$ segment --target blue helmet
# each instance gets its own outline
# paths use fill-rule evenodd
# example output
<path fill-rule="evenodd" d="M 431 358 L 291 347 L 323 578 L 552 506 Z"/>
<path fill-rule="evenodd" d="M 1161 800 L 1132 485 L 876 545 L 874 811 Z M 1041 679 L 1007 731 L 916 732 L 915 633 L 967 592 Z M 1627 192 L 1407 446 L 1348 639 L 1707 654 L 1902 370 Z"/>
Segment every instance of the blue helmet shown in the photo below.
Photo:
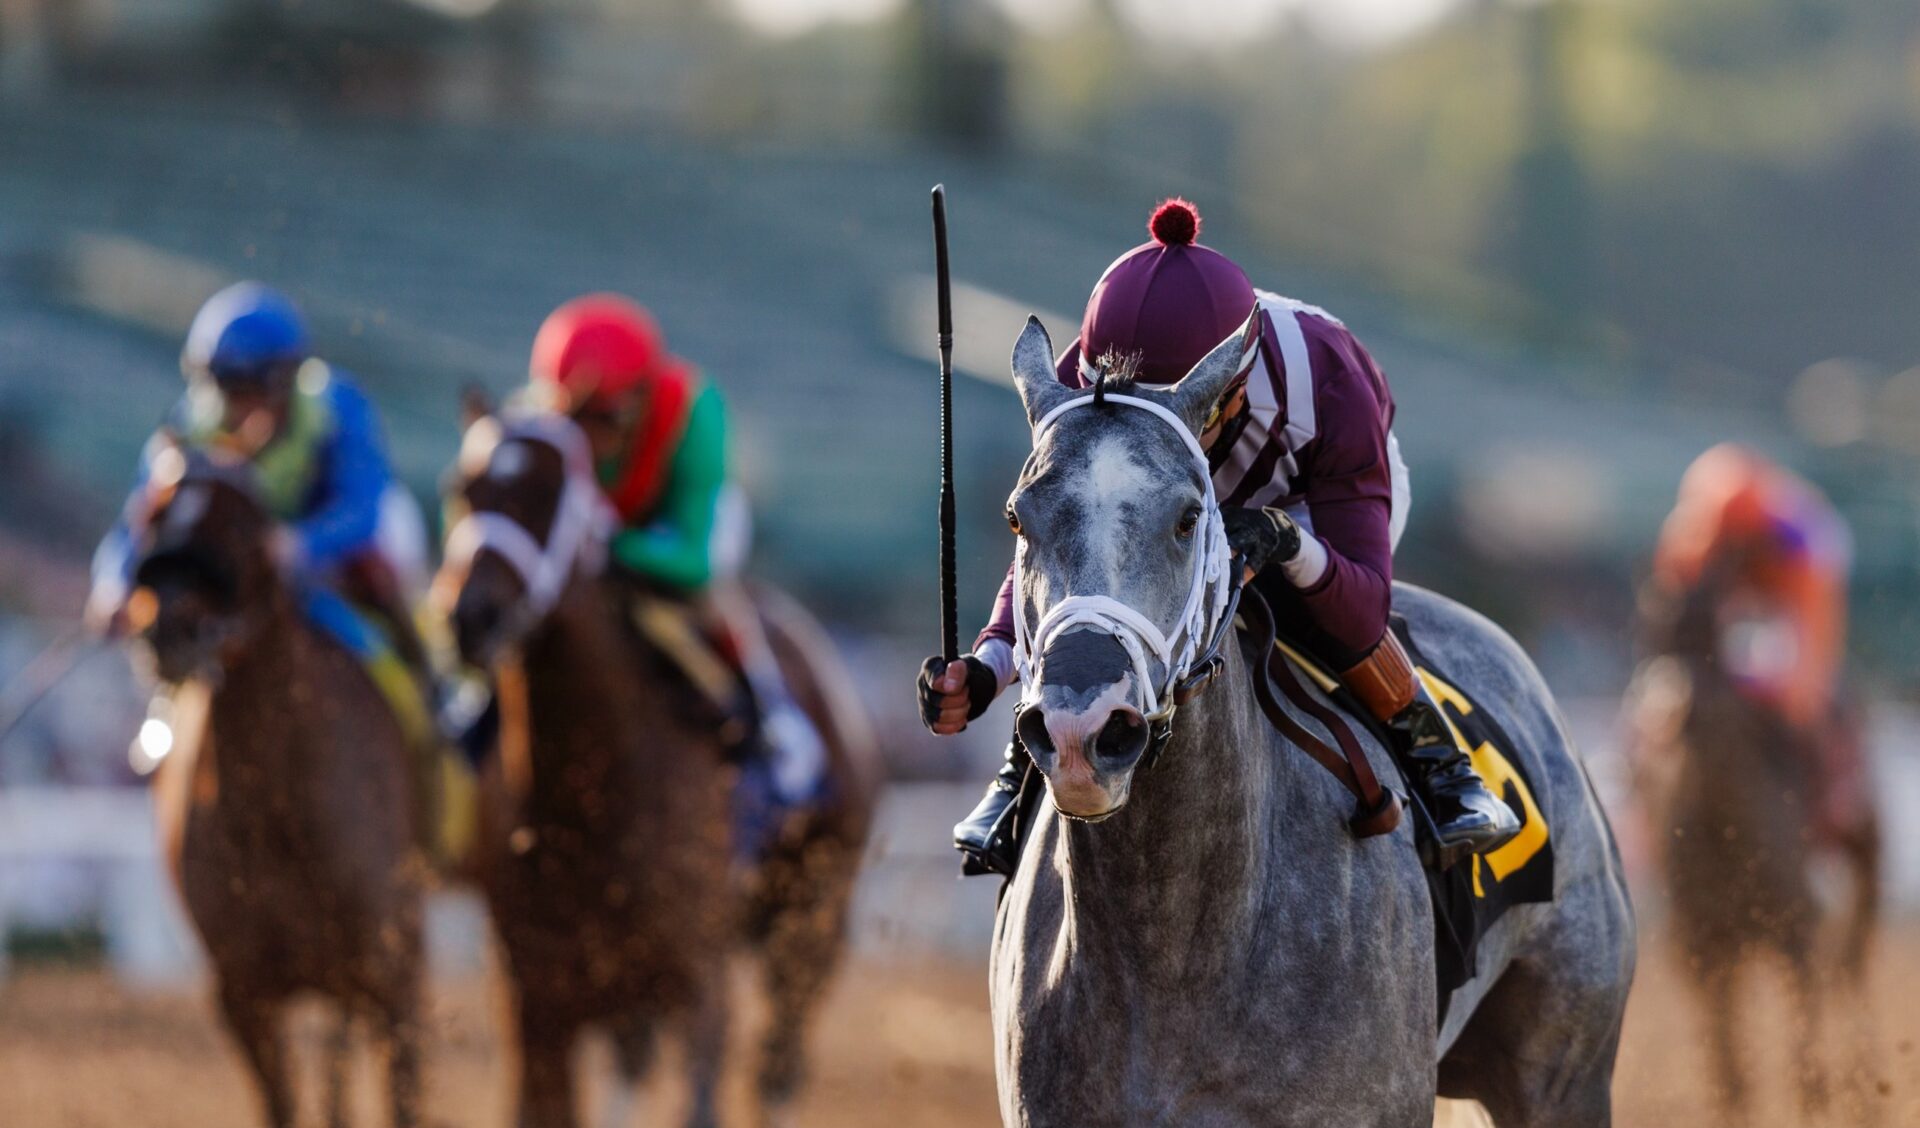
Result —
<path fill-rule="evenodd" d="M 305 321 L 289 298 L 269 286 L 252 281 L 234 284 L 213 295 L 194 316 L 181 357 L 182 369 L 190 376 L 205 375 L 220 383 L 261 380 L 282 366 L 296 365 L 310 357 L 310 340 Z"/>

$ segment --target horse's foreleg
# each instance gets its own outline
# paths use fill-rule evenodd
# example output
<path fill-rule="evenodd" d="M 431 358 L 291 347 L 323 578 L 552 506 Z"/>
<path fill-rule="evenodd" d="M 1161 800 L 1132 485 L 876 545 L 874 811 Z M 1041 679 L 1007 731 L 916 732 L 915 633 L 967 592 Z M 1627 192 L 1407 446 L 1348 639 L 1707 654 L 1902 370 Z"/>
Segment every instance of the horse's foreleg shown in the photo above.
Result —
<path fill-rule="evenodd" d="M 222 980 L 219 990 L 219 1002 L 229 1026 L 252 1070 L 259 1088 L 270 1128 L 294 1128 L 294 1103 L 284 1033 L 280 1025 L 282 1000 L 256 998 L 235 987 L 230 980 Z"/>
<path fill-rule="evenodd" d="M 687 1016 L 685 1040 L 691 1099 L 687 1120 L 687 1128 L 718 1128 L 717 1095 L 724 1065 L 730 1016 L 724 961 L 719 961 L 707 976 L 698 1001 Z"/>
<path fill-rule="evenodd" d="M 1851 838 L 1845 849 L 1846 864 L 1850 874 L 1852 898 L 1840 958 L 1840 971 L 1853 989 L 1858 990 L 1863 986 L 1873 940 L 1877 932 L 1881 906 L 1881 835 L 1876 817 Z"/>
<path fill-rule="evenodd" d="M 578 1029 L 573 1023 L 553 1021 L 527 1013 L 523 1003 L 518 1022 L 520 1065 L 519 1128 L 578 1128 L 578 1118 L 571 1066 L 572 1052 Z"/>
<path fill-rule="evenodd" d="M 613 1046 L 615 1066 L 615 1079 L 609 1095 L 602 1107 L 601 1122 L 606 1128 L 622 1128 L 635 1123 L 650 1123 L 642 1114 L 636 1121 L 636 1108 L 640 1103 L 640 1089 L 650 1071 L 655 1056 L 656 1042 L 651 1022 L 636 1016 L 616 1020 L 609 1024 L 609 1033 Z"/>
<path fill-rule="evenodd" d="M 1881 838 L 1877 818 L 1873 818 L 1843 845 L 1851 895 L 1838 953 L 1836 986 L 1846 991 L 1840 1012 L 1847 1027 L 1846 1069 L 1842 1077 L 1846 1092 L 1849 1114 L 1863 1124 L 1879 1124 L 1884 1111 L 1882 1102 L 1875 1090 L 1880 1064 L 1873 1027 L 1873 1008 L 1867 1003 L 1867 976 L 1880 913 Z"/>
<path fill-rule="evenodd" d="M 1817 971 L 1810 953 L 1802 952 L 1794 957 L 1791 970 L 1794 1011 L 1791 1021 L 1795 1040 L 1794 1052 L 1800 1101 L 1803 1112 L 1810 1113 L 1823 1109 L 1827 1103 L 1827 1078 L 1820 1052 L 1820 1037 L 1823 1000 Z"/>
<path fill-rule="evenodd" d="M 421 1030 L 416 1007 L 408 1005 L 390 1011 L 382 1017 L 382 1035 L 385 1047 L 391 1123 L 394 1128 L 412 1128 L 422 1122 Z"/>
<path fill-rule="evenodd" d="M 348 1128 L 348 1094 L 351 1070 L 353 1012 L 343 1004 L 339 1009 L 336 1023 L 329 1032 L 325 1048 L 325 1093 L 327 1124 L 332 1128 Z"/>
<path fill-rule="evenodd" d="M 1733 1124 L 1742 1122 L 1746 1101 L 1745 1079 L 1737 1045 L 1734 1007 L 1737 963 L 1714 959 L 1702 965 L 1699 983 L 1699 995 L 1707 1028 L 1707 1039 L 1717 1085 L 1723 1123 Z"/>
<path fill-rule="evenodd" d="M 845 933 L 845 897 L 840 891 L 823 889 L 819 882 L 833 882 L 838 876 L 831 872 L 818 873 L 805 887 L 832 903 L 803 903 L 786 907 L 776 922 L 764 950 L 771 1019 L 764 1039 L 757 1087 L 763 1124 L 770 1127 L 781 1123 L 806 1075 L 805 1038 L 809 1017 L 821 998 L 837 964 Z M 849 875 L 853 862 L 844 862 Z"/>

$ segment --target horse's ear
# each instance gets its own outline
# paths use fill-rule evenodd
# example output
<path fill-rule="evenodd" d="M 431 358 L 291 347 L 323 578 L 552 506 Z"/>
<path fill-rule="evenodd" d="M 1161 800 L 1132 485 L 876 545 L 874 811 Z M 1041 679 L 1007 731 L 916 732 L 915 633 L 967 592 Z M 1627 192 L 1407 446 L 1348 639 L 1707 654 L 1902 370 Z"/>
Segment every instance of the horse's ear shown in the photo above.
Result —
<path fill-rule="evenodd" d="M 1028 322 L 1015 343 L 1011 363 L 1013 379 L 1025 407 L 1030 425 L 1036 425 L 1054 407 L 1075 393 L 1057 380 L 1050 338 L 1038 318 L 1030 315 Z"/>
<path fill-rule="evenodd" d="M 493 415 L 495 411 L 493 398 L 486 388 L 477 381 L 468 381 L 460 390 L 461 425 L 463 430 L 470 428 L 481 419 Z"/>
<path fill-rule="evenodd" d="M 1247 367 L 1260 342 L 1264 321 L 1261 308 L 1256 303 L 1247 320 L 1239 329 L 1217 345 L 1169 390 L 1170 406 L 1197 435 L 1202 429 L 1219 399 Z"/>

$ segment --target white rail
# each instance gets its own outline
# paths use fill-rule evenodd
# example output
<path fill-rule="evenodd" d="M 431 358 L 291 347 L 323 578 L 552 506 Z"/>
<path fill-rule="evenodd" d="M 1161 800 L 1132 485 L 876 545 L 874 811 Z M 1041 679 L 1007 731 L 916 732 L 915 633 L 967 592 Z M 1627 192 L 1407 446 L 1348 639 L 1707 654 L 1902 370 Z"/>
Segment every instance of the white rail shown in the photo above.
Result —
<path fill-rule="evenodd" d="M 109 959 L 117 974 L 136 984 L 166 985 L 189 981 L 200 973 L 200 952 L 156 851 L 151 807 L 141 789 L 41 789 L 0 791 L 0 938 L 12 922 L 44 922 L 49 911 L 69 914 L 63 924 L 97 922 L 105 935 Z M 985 879 L 960 881 L 948 838 L 950 826 L 979 798 L 978 784 L 897 784 L 885 791 L 853 910 L 853 940 L 864 957 L 911 959 L 928 953 L 984 961 L 991 936 L 997 883 Z M 1889 904 L 1897 911 L 1920 909 L 1920 821 L 1904 817 L 1920 805 L 1920 712 L 1893 706 L 1877 710 L 1871 735 L 1887 839 L 1885 879 Z M 489 938 L 483 910 L 470 892 L 436 895 L 429 914 L 429 941 L 436 973 L 459 975 L 480 967 Z M 1567 710 L 1610 803 L 1622 803 L 1610 774 L 1611 704 L 1571 702 Z M 1615 824 L 1625 839 L 1638 831 L 1632 812 L 1615 809 Z M 4 944 L 0 944 L 0 978 L 5 974 Z"/>

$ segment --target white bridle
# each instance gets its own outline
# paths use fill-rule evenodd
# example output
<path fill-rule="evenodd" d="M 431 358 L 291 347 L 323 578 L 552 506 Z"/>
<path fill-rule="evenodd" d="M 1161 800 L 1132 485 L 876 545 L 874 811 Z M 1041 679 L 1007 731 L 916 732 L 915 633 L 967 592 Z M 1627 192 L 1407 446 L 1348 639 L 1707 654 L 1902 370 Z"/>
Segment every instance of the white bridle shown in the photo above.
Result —
<path fill-rule="evenodd" d="M 521 578 L 526 609 L 537 619 L 552 611 L 576 571 L 596 575 L 604 565 L 607 541 L 617 521 L 594 477 L 591 456 L 584 434 L 563 416 L 536 412 L 505 420 L 495 450 L 509 441 L 538 442 L 554 449 L 562 456 L 565 476 L 552 525 L 544 545 L 518 522 L 498 512 L 469 512 L 449 531 L 445 552 L 446 567 L 465 570 L 483 549 L 493 551 Z"/>
<path fill-rule="evenodd" d="M 1204 491 L 1192 577 L 1183 610 L 1171 633 L 1165 633 L 1147 617 L 1119 600 L 1103 595 L 1070 596 L 1053 605 L 1033 628 L 1028 629 L 1024 604 L 1016 591 L 1014 660 L 1023 683 L 1022 706 L 1035 704 L 1038 700 L 1037 671 L 1042 653 L 1055 637 L 1074 627 L 1093 627 L 1113 635 L 1128 653 L 1141 689 L 1146 720 L 1164 723 L 1175 709 L 1174 692 L 1222 626 L 1234 588 L 1230 581 L 1230 550 L 1207 459 L 1197 437 L 1175 413 L 1163 405 L 1137 396 L 1106 394 L 1100 402 L 1146 410 L 1173 428 L 1185 443 L 1203 482 Z M 1095 403 L 1093 395 L 1062 402 L 1042 417 L 1034 427 L 1035 447 L 1062 413 Z M 1151 673 L 1154 659 L 1164 668 L 1164 679 L 1157 685 Z M 1024 540 L 1015 566 L 1025 573 Z"/>

